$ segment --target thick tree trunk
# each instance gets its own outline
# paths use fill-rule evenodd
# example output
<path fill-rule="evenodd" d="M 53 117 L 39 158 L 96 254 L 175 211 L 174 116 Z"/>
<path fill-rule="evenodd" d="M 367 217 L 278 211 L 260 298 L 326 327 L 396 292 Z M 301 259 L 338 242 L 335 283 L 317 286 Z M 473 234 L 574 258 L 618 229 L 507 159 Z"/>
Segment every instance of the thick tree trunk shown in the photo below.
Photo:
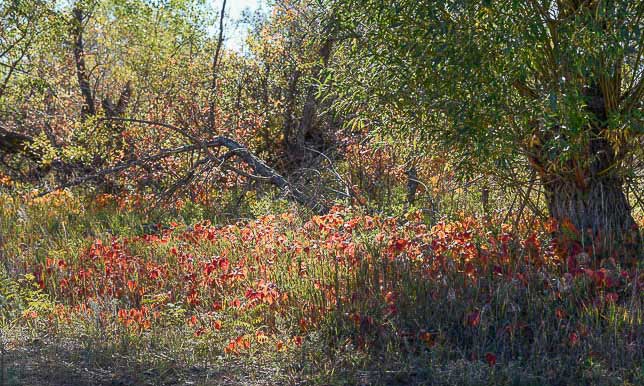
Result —
<path fill-rule="evenodd" d="M 545 172 L 546 169 L 538 168 L 545 190 L 550 215 L 563 226 L 559 234 L 561 241 L 578 241 L 583 248 L 588 248 L 596 258 L 617 257 L 621 259 L 642 258 L 641 234 L 631 212 L 631 208 L 623 188 L 623 179 L 620 173 L 619 162 L 611 145 L 606 139 L 597 135 L 590 141 L 587 150 L 582 153 L 585 157 L 577 158 L 568 162 L 564 172 L 558 174 Z M 575 229 L 567 229 L 571 223 Z M 599 129 L 594 128 L 595 133 L 600 133 Z"/>
<path fill-rule="evenodd" d="M 598 82 L 589 80 L 589 86 L 583 89 L 586 103 L 584 108 L 592 117 L 585 128 L 588 144 L 572 158 L 562 162 L 558 156 L 553 163 L 551 150 L 545 149 L 540 145 L 532 146 L 530 160 L 533 167 L 539 175 L 545 189 L 547 202 L 550 214 L 561 226 L 557 236 L 562 243 L 572 242 L 573 253 L 581 247 L 588 250 L 595 258 L 616 257 L 623 261 L 641 260 L 644 256 L 644 249 L 641 232 L 633 218 L 627 196 L 624 191 L 622 162 L 623 154 L 614 148 L 611 141 L 606 135 L 610 104 Z M 556 125 L 544 137 L 542 133 L 539 143 L 552 142 L 561 132 Z"/>
<path fill-rule="evenodd" d="M 622 181 L 615 177 L 597 177 L 581 188 L 575 181 L 565 181 L 554 179 L 544 184 L 547 195 L 547 201 L 550 215 L 562 225 L 560 236 L 567 240 L 579 241 L 583 247 L 591 247 L 594 254 L 599 257 L 617 255 L 621 257 L 636 257 L 635 253 L 641 253 L 641 246 L 637 226 L 631 214 L 631 209 L 622 187 Z M 575 229 L 570 229 L 569 223 L 573 225 Z"/>

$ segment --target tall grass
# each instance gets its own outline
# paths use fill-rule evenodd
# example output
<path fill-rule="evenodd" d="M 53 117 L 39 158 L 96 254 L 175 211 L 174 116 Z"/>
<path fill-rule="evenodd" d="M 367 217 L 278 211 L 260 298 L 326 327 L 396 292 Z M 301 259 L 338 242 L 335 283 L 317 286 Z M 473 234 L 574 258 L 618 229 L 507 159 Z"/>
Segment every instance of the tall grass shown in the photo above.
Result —
<path fill-rule="evenodd" d="M 572 257 L 549 238 L 548 224 L 541 224 L 534 232 L 500 224 L 500 219 L 467 217 L 428 225 L 422 215 L 382 218 L 338 207 L 328 216 L 305 219 L 290 212 L 229 224 L 212 225 L 209 221 L 186 222 L 180 212 L 171 217 L 120 209 L 113 200 L 91 201 L 67 192 L 38 199 L 3 196 L 0 231 L 3 236 L 2 254 L 6 272 L 2 286 L 20 293 L 9 300 L 17 311 L 3 319 L 3 330 L 16 347 L 28 345 L 25 334 L 45 341 L 46 355 L 60 355 L 63 346 L 67 361 L 95 369 L 114 368 L 136 380 L 157 379 L 160 384 L 181 376 L 214 385 L 226 371 L 237 383 L 388 384 L 567 384 L 633 385 L 644 383 L 644 322 L 641 267 L 624 267 L 617 261 L 592 261 L 583 249 Z M 63 371 L 53 367 L 38 370 L 44 374 Z"/>

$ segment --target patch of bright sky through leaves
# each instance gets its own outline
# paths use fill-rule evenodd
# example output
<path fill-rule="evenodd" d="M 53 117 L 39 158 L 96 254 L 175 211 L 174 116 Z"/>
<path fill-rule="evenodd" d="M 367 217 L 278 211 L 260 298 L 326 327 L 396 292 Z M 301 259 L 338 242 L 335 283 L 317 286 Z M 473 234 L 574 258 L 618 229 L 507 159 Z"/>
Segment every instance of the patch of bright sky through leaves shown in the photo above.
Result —
<path fill-rule="evenodd" d="M 238 51 L 243 51 L 243 44 L 248 32 L 249 24 L 244 22 L 244 17 L 252 14 L 257 11 L 266 11 L 266 2 L 263 0 L 227 0 L 226 5 L 226 15 L 224 33 L 225 45 L 230 49 Z M 215 24 L 208 27 L 208 31 L 214 36 L 218 35 L 219 26 L 218 19 L 222 4 L 222 0 L 211 0 L 207 1 L 210 7 L 217 16 L 217 20 Z"/>
<path fill-rule="evenodd" d="M 225 17 L 224 32 L 225 46 L 230 49 L 240 52 L 242 52 L 245 38 L 248 34 L 249 25 L 246 16 L 252 15 L 256 12 L 265 13 L 268 7 L 265 0 L 227 0 Z M 203 0 L 203 4 L 212 12 L 213 18 L 212 24 L 206 27 L 209 34 L 216 37 L 219 32 L 219 16 L 223 0 Z M 71 6 L 75 0 L 52 0 L 55 9 L 61 9 L 66 6 Z M 166 3 L 169 0 L 143 0 L 153 6 L 159 6 Z"/>

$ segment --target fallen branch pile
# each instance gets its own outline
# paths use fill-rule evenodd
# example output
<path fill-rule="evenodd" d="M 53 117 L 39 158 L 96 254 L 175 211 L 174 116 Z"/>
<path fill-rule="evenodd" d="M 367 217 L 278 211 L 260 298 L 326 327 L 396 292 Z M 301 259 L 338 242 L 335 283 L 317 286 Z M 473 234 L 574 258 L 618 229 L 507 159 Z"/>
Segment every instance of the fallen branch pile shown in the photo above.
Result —
<path fill-rule="evenodd" d="M 87 182 L 99 180 L 104 177 L 113 174 L 135 167 L 157 162 L 165 158 L 188 152 L 200 151 L 203 157 L 199 163 L 195 165 L 185 178 L 181 179 L 177 184 L 189 182 L 194 177 L 197 167 L 207 165 L 229 171 L 252 180 L 272 184 L 280 190 L 284 197 L 307 207 L 317 213 L 326 213 L 329 208 L 314 197 L 308 195 L 293 185 L 284 177 L 245 147 L 233 139 L 223 136 L 217 136 L 207 141 L 203 141 L 192 135 L 188 131 L 169 124 L 144 120 L 123 118 L 105 118 L 102 120 L 129 122 L 157 126 L 167 128 L 185 137 L 191 144 L 169 149 L 163 149 L 152 155 L 129 160 L 120 164 L 81 175 L 52 188 L 44 189 L 38 196 L 43 196 L 57 190 L 80 185 Z M 248 172 L 227 163 L 235 157 L 248 167 L 252 172 Z M 218 156 L 211 150 L 223 147 L 228 150 L 223 156 Z"/>

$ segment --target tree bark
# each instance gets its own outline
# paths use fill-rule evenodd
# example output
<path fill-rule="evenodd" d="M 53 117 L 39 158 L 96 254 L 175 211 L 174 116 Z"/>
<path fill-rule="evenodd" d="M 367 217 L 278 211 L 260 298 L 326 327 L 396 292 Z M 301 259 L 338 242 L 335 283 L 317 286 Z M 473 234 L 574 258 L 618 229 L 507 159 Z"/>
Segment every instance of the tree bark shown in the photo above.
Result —
<path fill-rule="evenodd" d="M 590 78 L 583 90 L 585 102 L 584 109 L 591 117 L 584 128 L 587 142 L 571 159 L 560 161 L 560 153 L 552 154 L 552 149 L 544 149 L 541 144 L 554 141 L 554 139 L 563 135 L 557 126 L 552 127 L 547 131 L 534 135 L 539 137 L 538 144 L 530 147 L 530 162 L 543 183 L 550 216 L 559 222 L 561 226 L 557 236 L 562 243 L 577 242 L 576 249 L 590 247 L 595 258 L 613 257 L 641 259 L 644 255 L 644 250 L 640 230 L 632 215 L 630 204 L 624 190 L 624 173 L 623 162 L 624 152 L 614 148 L 610 139 L 606 136 L 609 112 L 615 111 L 599 82 Z"/>
<path fill-rule="evenodd" d="M 632 215 L 631 208 L 623 187 L 624 183 L 621 170 L 621 159 L 608 140 L 602 136 L 602 128 L 606 121 L 606 114 L 600 92 L 591 90 L 587 108 L 596 118 L 589 129 L 590 137 L 588 145 L 577 157 L 566 162 L 564 167 L 554 172 L 552 167 L 546 168 L 547 162 L 533 160 L 533 165 L 539 173 L 544 187 L 550 216 L 563 225 L 559 232 L 559 239 L 563 242 L 576 241 L 584 248 L 590 247 L 594 256 L 600 258 L 607 257 L 640 258 L 644 256 L 642 246 L 642 236 Z M 538 157 L 542 160 L 547 158 L 542 154 Z"/>
<path fill-rule="evenodd" d="M 79 185 L 88 181 L 97 180 L 101 181 L 105 176 L 119 172 L 135 166 L 141 166 L 177 154 L 195 151 L 199 151 L 203 153 L 207 161 L 216 163 L 218 168 L 231 171 L 251 180 L 269 183 L 275 186 L 281 191 L 285 198 L 303 205 L 320 214 L 327 213 L 330 208 L 323 202 L 299 189 L 244 146 L 231 138 L 220 136 L 215 137 L 208 141 L 203 141 L 189 133 L 189 131 L 166 123 L 137 119 L 112 117 L 100 119 L 118 122 L 129 122 L 163 127 L 171 130 L 178 134 L 187 138 L 192 144 L 173 149 L 165 149 L 154 155 L 133 159 L 115 166 L 95 171 L 89 171 L 83 175 L 58 186 L 54 189 L 45 190 L 39 195 L 45 195 L 55 190 Z M 226 162 L 233 157 L 237 158 L 252 170 L 252 174 L 229 165 Z M 228 149 L 227 153 L 220 157 L 214 154 L 210 149 L 222 147 Z"/>
<path fill-rule="evenodd" d="M 304 156 L 307 138 L 316 127 L 316 123 L 318 103 L 317 93 L 319 87 L 315 82 L 308 86 L 307 94 L 301 118 L 296 135 L 296 147 L 297 157 L 304 158 Z M 314 67 L 312 73 L 314 78 L 319 80 L 325 67 L 327 67 L 331 52 L 333 42 L 331 38 L 327 38 L 322 45 L 318 52 L 321 62 Z"/>
<path fill-rule="evenodd" d="M 84 16 L 83 11 L 79 8 L 74 8 L 73 13 L 74 14 L 73 27 L 74 46 L 73 50 L 76 67 L 77 76 L 81 93 L 84 99 L 84 103 L 81 109 L 81 117 L 84 121 L 87 117 L 96 115 L 96 109 L 94 101 L 94 96 L 90 85 L 88 72 L 86 67 L 83 37 L 83 28 Z"/>
<path fill-rule="evenodd" d="M 418 175 L 418 171 L 416 165 L 412 165 L 406 172 L 407 178 L 407 204 L 410 206 L 414 204 L 416 199 L 416 196 L 419 184 Z"/>
<path fill-rule="evenodd" d="M 208 127 L 211 133 L 215 131 L 215 111 L 217 95 L 217 83 L 218 67 L 220 54 L 223 44 L 224 21 L 226 5 L 226 0 L 223 0 L 219 21 L 219 34 L 215 53 L 213 58 L 212 69 L 211 67 L 212 75 L 211 92 L 209 104 Z"/>
<path fill-rule="evenodd" d="M 641 253 L 641 242 L 636 223 L 631 214 L 631 208 L 623 189 L 621 179 L 614 176 L 596 177 L 585 186 L 581 186 L 574 181 L 555 179 L 544 183 L 549 211 L 551 216 L 563 225 L 560 236 L 566 239 L 580 242 L 582 246 L 591 246 L 595 255 L 603 257 L 616 254 L 626 257 L 636 257 L 635 253 Z M 566 224 L 572 224 L 575 229 L 568 229 Z"/>

